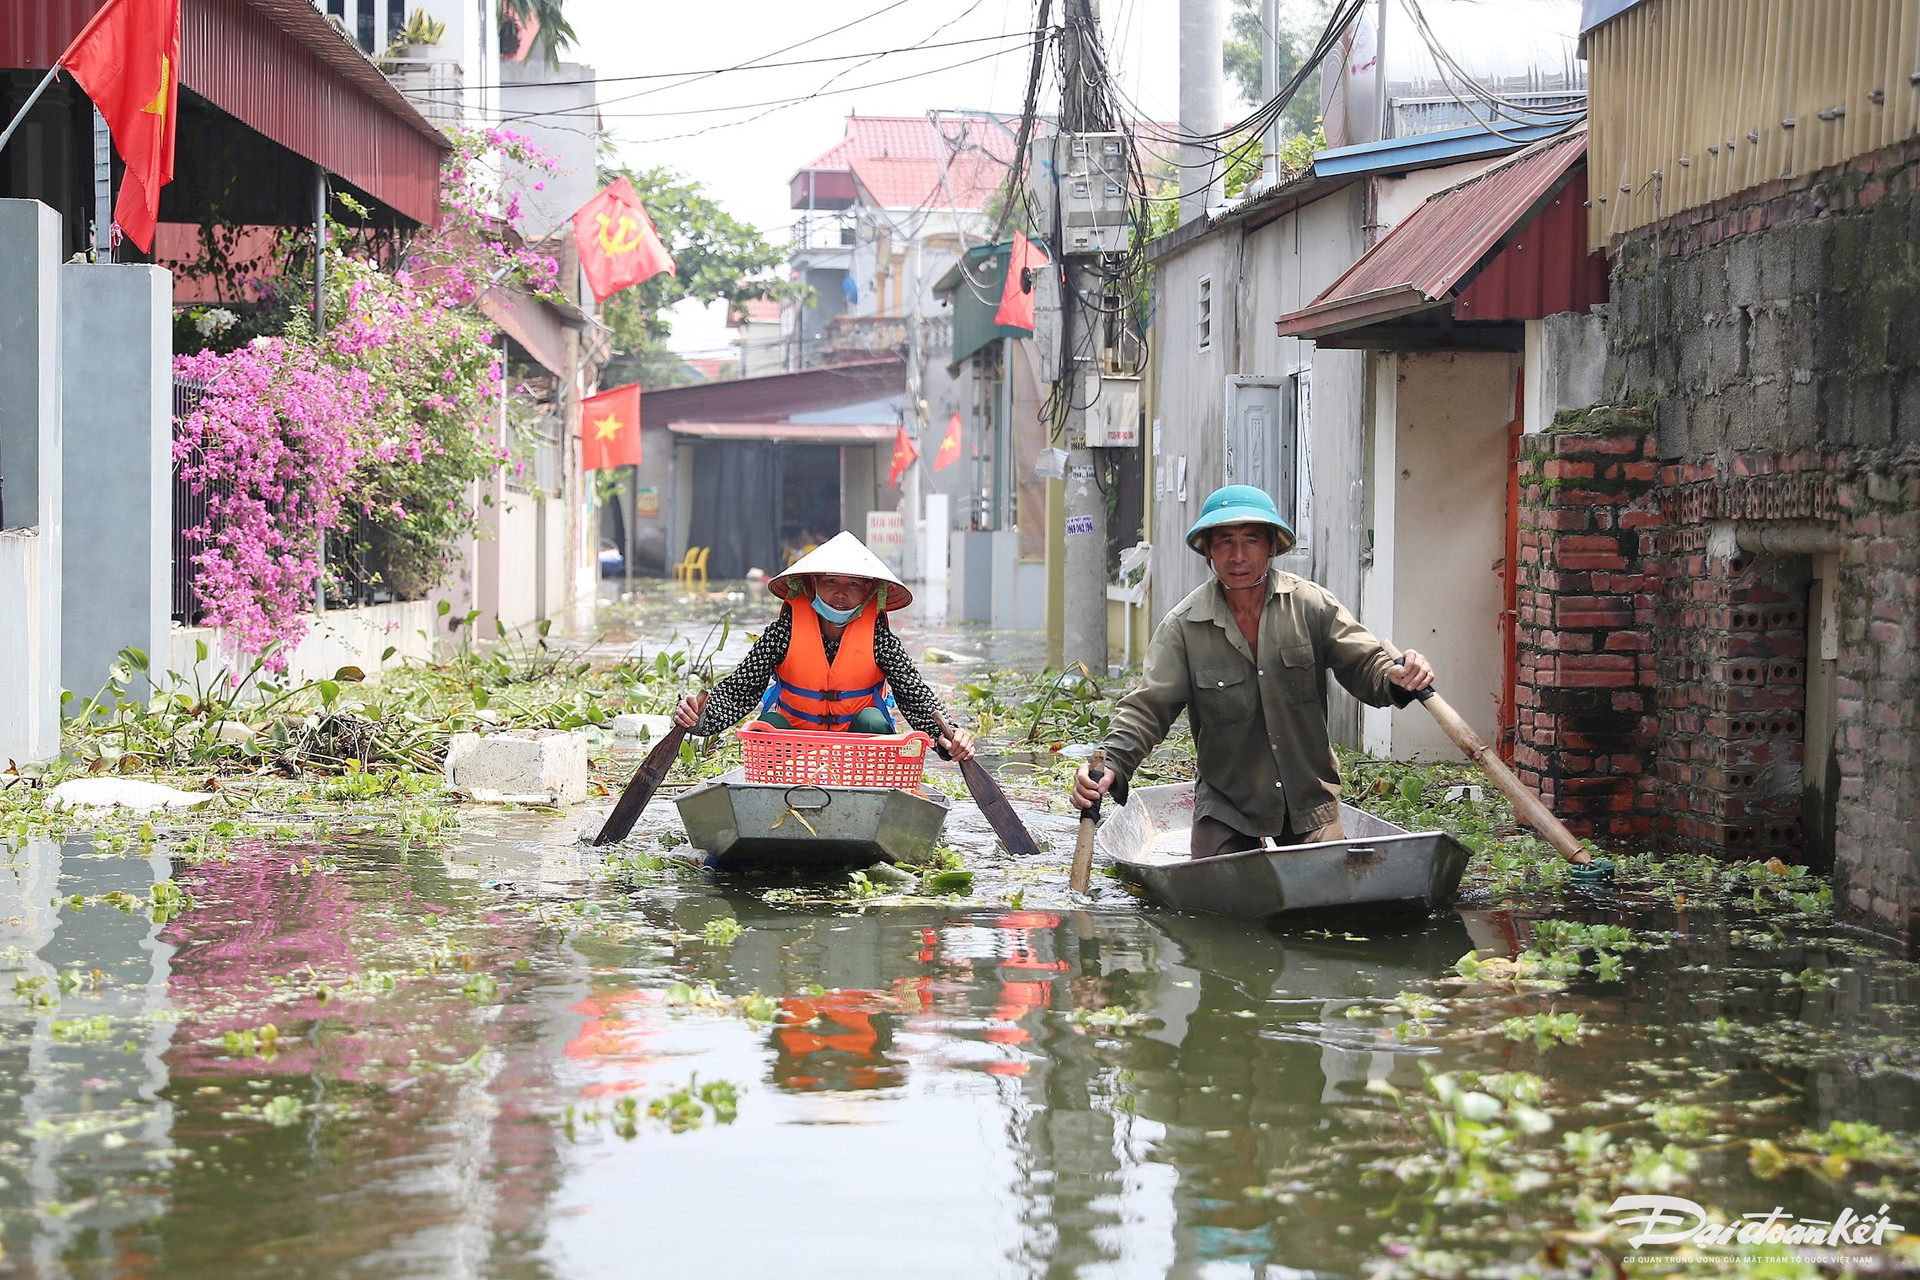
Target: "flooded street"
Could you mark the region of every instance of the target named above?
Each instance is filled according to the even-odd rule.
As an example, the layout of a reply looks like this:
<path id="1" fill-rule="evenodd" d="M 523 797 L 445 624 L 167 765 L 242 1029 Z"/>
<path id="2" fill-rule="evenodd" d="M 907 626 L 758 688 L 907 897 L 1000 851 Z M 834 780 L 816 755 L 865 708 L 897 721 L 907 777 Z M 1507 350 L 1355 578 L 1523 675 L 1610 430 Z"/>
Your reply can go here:
<path id="1" fill-rule="evenodd" d="M 1659 1190 L 1737 1216 L 1781 1206 L 1805 1218 L 1876 1212 L 1919 1227 L 1920 971 L 1832 932 L 1808 880 L 1774 882 L 1764 866 L 1676 886 L 1674 868 L 1624 860 L 1615 885 L 1545 890 L 1475 866 L 1463 907 L 1427 918 L 1348 918 L 1277 929 L 1155 911 L 1103 875 L 1086 898 L 1066 891 L 1071 818 L 1024 807 L 1045 856 L 1015 864 L 962 797 L 945 836 L 975 875 L 969 892 L 935 898 L 898 885 L 714 875 L 679 856 L 677 815 L 663 794 L 625 846 L 587 848 L 609 802 L 564 812 L 467 806 L 450 842 L 291 830 L 215 843 L 27 837 L 1 853 L 0 1274 L 79 1277 L 1202 1276 L 1609 1274 L 1626 1247 L 1602 1214 L 1617 1193 Z M 1038 667 L 1033 640 L 927 629 L 909 642 Z M 935 679 L 989 666 L 929 665 Z"/>

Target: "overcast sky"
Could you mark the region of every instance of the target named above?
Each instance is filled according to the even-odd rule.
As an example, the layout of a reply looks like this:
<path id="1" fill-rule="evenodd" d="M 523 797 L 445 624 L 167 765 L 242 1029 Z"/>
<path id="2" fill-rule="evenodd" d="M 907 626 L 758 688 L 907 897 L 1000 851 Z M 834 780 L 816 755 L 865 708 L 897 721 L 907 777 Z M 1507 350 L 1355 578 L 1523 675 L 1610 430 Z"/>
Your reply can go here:
<path id="1" fill-rule="evenodd" d="M 1023 102 L 1029 42 L 1019 38 L 1035 21 L 1035 0 L 836 0 L 808 5 L 786 0 L 703 0 L 637 4 L 632 0 L 569 0 L 566 11 L 581 40 L 567 56 L 592 66 L 600 78 L 604 125 L 626 164 L 666 165 L 696 177 L 724 206 L 784 244 L 794 214 L 787 203 L 788 180 L 797 169 L 841 139 L 847 114 L 919 116 L 932 109 L 986 109 L 1017 113 Z M 1126 93 L 1157 120 L 1177 119 L 1177 0 L 1100 0 L 1110 59 Z M 921 44 L 947 46 L 801 66 L 744 70 L 684 81 L 668 78 L 621 81 L 617 78 L 709 71 L 758 59 L 773 62 L 867 54 Z M 721 318 L 675 312 L 674 347 L 683 350 L 723 347 L 728 340 Z"/>

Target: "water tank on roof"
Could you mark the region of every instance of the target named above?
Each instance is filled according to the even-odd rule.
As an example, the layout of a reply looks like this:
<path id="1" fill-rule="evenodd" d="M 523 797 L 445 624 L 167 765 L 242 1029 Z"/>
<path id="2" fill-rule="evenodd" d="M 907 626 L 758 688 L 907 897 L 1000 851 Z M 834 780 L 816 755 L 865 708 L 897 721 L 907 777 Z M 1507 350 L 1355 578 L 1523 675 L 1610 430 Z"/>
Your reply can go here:
<path id="1" fill-rule="evenodd" d="M 1485 99 L 1493 94 L 1519 107 L 1556 107 L 1585 98 L 1587 69 L 1576 53 L 1581 11 L 1580 0 L 1389 0 L 1386 22 L 1388 137 L 1427 133 L 1490 121 L 1497 127 L 1512 127 L 1513 106 L 1491 104 Z M 1322 117 L 1330 148 L 1378 139 L 1378 5 L 1370 3 L 1329 59 L 1322 81 Z M 1429 45 L 1429 39 L 1448 56 L 1442 59 Z"/>

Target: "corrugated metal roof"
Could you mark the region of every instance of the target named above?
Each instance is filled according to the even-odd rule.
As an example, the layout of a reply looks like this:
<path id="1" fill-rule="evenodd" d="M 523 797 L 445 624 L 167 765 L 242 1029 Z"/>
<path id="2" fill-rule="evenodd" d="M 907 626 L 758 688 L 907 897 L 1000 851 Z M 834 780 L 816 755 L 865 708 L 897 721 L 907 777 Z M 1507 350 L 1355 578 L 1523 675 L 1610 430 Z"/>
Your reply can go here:
<path id="1" fill-rule="evenodd" d="M 643 426 L 662 427 L 677 421 L 700 422 L 735 421 L 758 422 L 775 421 L 796 414 L 855 404 L 903 393 L 906 385 L 904 366 L 898 359 L 888 358 L 648 391 L 643 398 Z"/>
<path id="2" fill-rule="evenodd" d="M 1448 298 L 1452 290 L 1499 245 L 1503 238 L 1542 209 L 1586 151 L 1586 134 L 1583 126 L 1559 138 L 1538 144 L 1461 184 L 1435 194 L 1390 232 L 1311 304 L 1279 319 L 1281 336 L 1317 337 L 1418 312 Z"/>
<path id="3" fill-rule="evenodd" d="M 422 117 L 363 53 L 307 0 L 182 0 L 181 83 L 255 131 L 341 177 L 407 217 L 427 224 L 438 220 L 440 155 L 451 146 L 444 134 Z M 104 0 L 33 0 L 0 5 L 0 67 L 39 69 L 49 67 Z"/>
<path id="4" fill-rule="evenodd" d="M 893 441 L 898 429 L 896 424 L 825 424 L 770 422 L 693 422 L 675 421 L 668 425 L 673 434 L 709 439 L 746 439 L 838 444 L 873 444 Z"/>
<path id="5" fill-rule="evenodd" d="M 1527 320 L 1569 311 L 1583 312 L 1609 298 L 1608 266 L 1604 255 L 1588 251 L 1586 233 L 1587 167 L 1578 164 L 1569 180 L 1528 223 L 1459 290 L 1452 307 L 1455 320 Z"/>
<path id="6" fill-rule="evenodd" d="M 1579 31 L 1582 37 L 1592 29 L 1605 23 L 1643 2 L 1645 0 L 1583 0 Z"/>
<path id="7" fill-rule="evenodd" d="M 1501 154 L 1552 137 L 1564 124 L 1515 125 L 1503 123 L 1498 133 L 1484 126 L 1471 126 L 1352 145 L 1315 154 L 1313 174 L 1321 178 L 1366 174 L 1389 173 Z"/>

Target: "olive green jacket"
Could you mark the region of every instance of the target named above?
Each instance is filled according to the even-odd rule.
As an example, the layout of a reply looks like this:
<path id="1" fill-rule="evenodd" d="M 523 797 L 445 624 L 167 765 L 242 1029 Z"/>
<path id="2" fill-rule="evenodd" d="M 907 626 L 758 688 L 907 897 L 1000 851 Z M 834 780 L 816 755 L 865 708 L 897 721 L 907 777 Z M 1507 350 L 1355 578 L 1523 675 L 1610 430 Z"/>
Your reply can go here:
<path id="1" fill-rule="evenodd" d="M 1293 831 L 1304 832 L 1336 820 L 1341 790 L 1327 725 L 1326 671 L 1331 670 L 1349 692 L 1372 706 L 1403 705 L 1411 699 L 1386 679 L 1392 660 L 1380 642 L 1329 592 L 1312 582 L 1274 568 L 1260 627 L 1257 661 L 1232 616 L 1222 585 L 1213 577 L 1174 607 L 1157 627 L 1144 659 L 1141 683 L 1119 702 L 1104 744 L 1107 765 L 1116 772 L 1114 795 L 1124 803 L 1126 785 L 1141 762 L 1163 739 L 1183 707 L 1187 711 L 1197 750 L 1196 816 L 1210 816 L 1248 835 L 1280 834 L 1291 816 Z"/>

